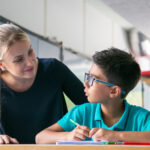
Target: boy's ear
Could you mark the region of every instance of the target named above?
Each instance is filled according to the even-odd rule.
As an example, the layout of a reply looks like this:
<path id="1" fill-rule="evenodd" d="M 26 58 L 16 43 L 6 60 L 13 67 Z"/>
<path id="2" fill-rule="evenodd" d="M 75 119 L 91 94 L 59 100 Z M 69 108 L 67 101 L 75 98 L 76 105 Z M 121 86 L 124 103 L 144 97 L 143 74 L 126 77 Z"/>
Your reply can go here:
<path id="1" fill-rule="evenodd" d="M 119 96 L 120 94 L 121 96 L 121 88 L 118 86 L 113 86 L 112 88 L 111 86 L 110 96 L 111 98 L 115 98 Z"/>

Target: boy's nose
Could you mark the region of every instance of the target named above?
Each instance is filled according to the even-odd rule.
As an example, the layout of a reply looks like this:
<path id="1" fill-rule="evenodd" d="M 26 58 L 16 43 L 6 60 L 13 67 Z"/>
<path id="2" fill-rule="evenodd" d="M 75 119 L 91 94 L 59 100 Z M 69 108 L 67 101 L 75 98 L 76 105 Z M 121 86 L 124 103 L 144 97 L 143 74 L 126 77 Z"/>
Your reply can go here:
<path id="1" fill-rule="evenodd" d="M 84 87 L 87 88 L 89 88 L 88 80 L 87 79 L 84 83 Z"/>

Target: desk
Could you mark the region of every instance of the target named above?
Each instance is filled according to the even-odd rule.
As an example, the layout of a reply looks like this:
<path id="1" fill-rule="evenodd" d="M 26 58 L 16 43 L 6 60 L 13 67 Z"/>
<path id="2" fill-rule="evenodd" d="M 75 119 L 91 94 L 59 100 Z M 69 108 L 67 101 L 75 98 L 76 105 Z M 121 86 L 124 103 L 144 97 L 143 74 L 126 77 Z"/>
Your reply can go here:
<path id="1" fill-rule="evenodd" d="M 93 146 L 94 145 L 78 146 L 79 145 L 71 146 L 67 146 L 45 145 L 25 145 L 21 144 L 19 145 L 0 145 L 0 150 L 150 150 L 150 146 L 139 146 L 131 145 L 133 146 L 125 145 L 104 145 L 106 146 L 101 145 L 97 145 Z"/>

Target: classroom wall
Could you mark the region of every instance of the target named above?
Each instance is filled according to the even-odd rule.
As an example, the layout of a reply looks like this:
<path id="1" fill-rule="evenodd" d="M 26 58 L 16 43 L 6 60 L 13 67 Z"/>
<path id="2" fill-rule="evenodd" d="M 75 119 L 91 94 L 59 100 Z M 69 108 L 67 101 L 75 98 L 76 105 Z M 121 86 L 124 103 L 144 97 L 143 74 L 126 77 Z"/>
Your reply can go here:
<path id="1" fill-rule="evenodd" d="M 105 5 L 99 0 L 39 0 L 0 0 L 1 5 L 0 6 L 0 15 L 1 15 L 34 32 L 47 37 L 51 39 L 55 39 L 58 41 L 63 41 L 65 47 L 73 48 L 76 51 L 88 56 L 90 56 L 97 50 L 101 50 L 113 46 L 123 49 L 128 51 L 128 44 L 126 38 L 125 29 L 131 28 L 131 25 Z"/>

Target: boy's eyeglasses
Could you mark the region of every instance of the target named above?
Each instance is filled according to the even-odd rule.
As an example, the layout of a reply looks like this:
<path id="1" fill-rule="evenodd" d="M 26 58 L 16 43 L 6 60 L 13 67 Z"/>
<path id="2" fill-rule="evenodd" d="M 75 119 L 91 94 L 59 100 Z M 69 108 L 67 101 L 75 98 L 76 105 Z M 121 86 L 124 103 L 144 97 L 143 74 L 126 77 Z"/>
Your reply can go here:
<path id="1" fill-rule="evenodd" d="M 93 85 L 94 81 L 105 84 L 105 85 L 112 86 L 116 86 L 116 85 L 111 83 L 100 80 L 97 79 L 93 76 L 91 76 L 87 73 L 85 73 L 84 82 L 87 81 L 88 81 L 88 85 L 91 87 Z M 125 91 L 123 90 L 120 91 L 122 92 L 120 93 L 125 94 Z"/>

